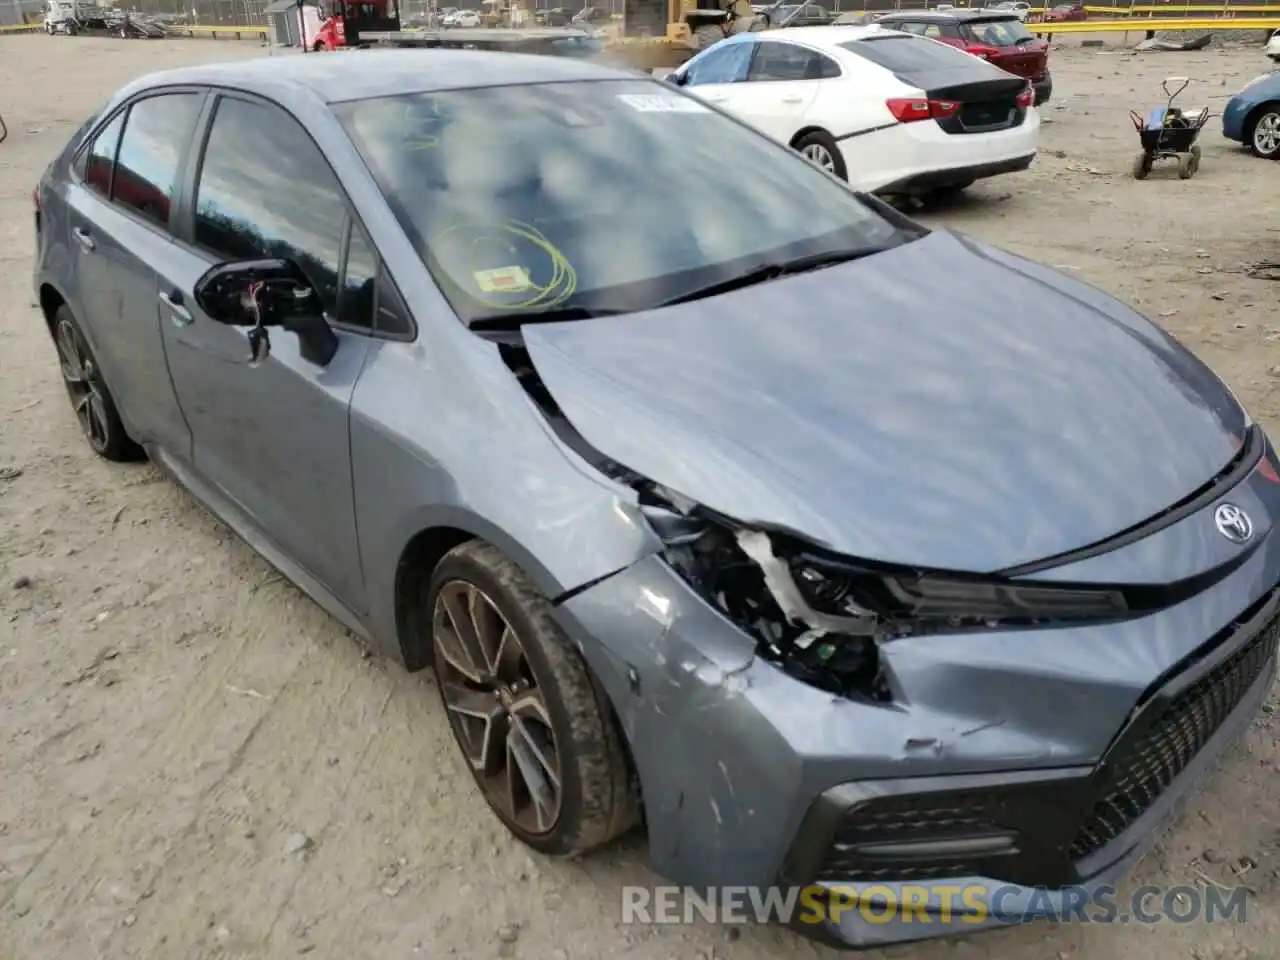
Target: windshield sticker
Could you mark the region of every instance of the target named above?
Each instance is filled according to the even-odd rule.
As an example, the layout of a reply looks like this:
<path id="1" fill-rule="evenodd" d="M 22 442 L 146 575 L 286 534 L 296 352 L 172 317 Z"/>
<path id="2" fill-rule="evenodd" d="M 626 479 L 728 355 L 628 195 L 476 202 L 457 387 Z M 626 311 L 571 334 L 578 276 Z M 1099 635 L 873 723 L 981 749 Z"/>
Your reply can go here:
<path id="1" fill-rule="evenodd" d="M 690 97 L 671 95 L 645 95 L 626 94 L 618 95 L 618 99 L 625 103 L 633 109 L 642 112 L 668 112 L 697 113 L 710 112 L 709 108 Z"/>
<path id="2" fill-rule="evenodd" d="M 520 266 L 507 266 L 491 269 L 474 271 L 473 276 L 479 290 L 484 293 L 517 293 L 526 291 L 533 286 L 528 270 Z"/>

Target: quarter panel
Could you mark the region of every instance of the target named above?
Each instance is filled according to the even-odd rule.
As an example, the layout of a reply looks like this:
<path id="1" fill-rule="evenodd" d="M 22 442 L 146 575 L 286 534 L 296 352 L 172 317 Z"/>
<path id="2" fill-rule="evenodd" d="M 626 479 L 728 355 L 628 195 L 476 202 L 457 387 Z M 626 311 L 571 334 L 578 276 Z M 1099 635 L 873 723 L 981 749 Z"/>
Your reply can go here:
<path id="1" fill-rule="evenodd" d="M 395 607 L 396 574 L 403 551 L 418 532 L 435 527 L 455 527 L 492 542 L 526 572 L 546 596 L 553 597 L 626 567 L 658 548 L 658 541 L 635 507 L 632 492 L 603 478 L 562 446 L 497 354 L 496 348 L 458 327 L 461 338 L 422 336 L 418 343 L 374 342 L 352 400 L 352 467 L 361 552 L 370 592 L 372 630 L 387 652 L 398 655 Z M 425 332 L 432 329 L 430 318 L 418 317 Z"/>

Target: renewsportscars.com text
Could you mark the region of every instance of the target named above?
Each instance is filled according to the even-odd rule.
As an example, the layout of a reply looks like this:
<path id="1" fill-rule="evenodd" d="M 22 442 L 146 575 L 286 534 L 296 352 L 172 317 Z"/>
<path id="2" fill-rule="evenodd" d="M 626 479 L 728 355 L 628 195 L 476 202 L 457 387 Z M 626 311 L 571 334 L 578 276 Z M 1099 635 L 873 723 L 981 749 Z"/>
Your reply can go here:
<path id="1" fill-rule="evenodd" d="M 837 923 L 852 916 L 869 923 L 985 923 L 995 919 L 1008 924 L 1034 921 L 1129 924 L 1247 922 L 1248 892 L 1246 887 L 1142 886 L 1123 896 L 1115 887 L 1044 889 L 974 885 L 920 884 L 890 888 L 886 886 L 724 887 L 701 889 L 674 887 L 624 887 L 622 891 L 622 922 L 635 924 L 746 923 Z"/>

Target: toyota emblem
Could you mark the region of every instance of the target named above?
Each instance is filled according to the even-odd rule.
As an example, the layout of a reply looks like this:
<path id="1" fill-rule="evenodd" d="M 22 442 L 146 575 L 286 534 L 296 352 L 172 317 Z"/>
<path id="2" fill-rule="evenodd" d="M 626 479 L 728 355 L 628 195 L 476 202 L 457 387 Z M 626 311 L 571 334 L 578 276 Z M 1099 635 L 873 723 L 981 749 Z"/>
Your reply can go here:
<path id="1" fill-rule="evenodd" d="M 1214 516 L 1216 527 L 1223 536 L 1232 542 L 1238 544 L 1243 544 L 1249 541 L 1253 534 L 1253 525 L 1249 516 L 1240 508 L 1230 503 L 1223 503 L 1217 507 Z"/>

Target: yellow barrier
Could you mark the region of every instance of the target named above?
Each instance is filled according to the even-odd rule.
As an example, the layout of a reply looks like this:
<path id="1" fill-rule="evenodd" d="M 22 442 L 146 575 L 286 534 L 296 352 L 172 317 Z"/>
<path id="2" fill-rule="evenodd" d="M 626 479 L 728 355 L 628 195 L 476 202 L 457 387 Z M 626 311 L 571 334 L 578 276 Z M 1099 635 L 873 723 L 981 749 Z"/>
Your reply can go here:
<path id="1" fill-rule="evenodd" d="M 1222 17 L 1251 16 L 1261 13 L 1280 13 L 1280 5 L 1251 5 L 1233 6 L 1229 4 L 1215 5 L 1143 5 L 1124 8 L 1116 7 L 1085 5 L 1084 9 L 1089 13 L 1108 14 L 1112 16 L 1129 16 L 1158 13 L 1169 15 L 1177 15 L 1185 13 L 1214 13 Z"/>
<path id="2" fill-rule="evenodd" d="M 190 26 L 174 25 L 165 27 L 170 34 L 184 34 L 190 36 L 206 36 L 216 39 L 219 34 L 234 35 L 235 39 L 250 38 L 265 39 L 269 30 L 264 26 L 236 25 L 214 25 L 204 26 L 196 25 Z"/>
<path id="3" fill-rule="evenodd" d="M 43 30 L 43 24 L 38 23 L 32 24 L 0 25 L 0 33 L 14 33 L 37 32 Z"/>
<path id="4" fill-rule="evenodd" d="M 1150 30 L 1203 30 L 1210 31 L 1275 29 L 1280 26 L 1280 17 L 1262 18 L 1132 18 L 1120 20 L 1093 20 L 1028 24 L 1028 29 L 1034 33 L 1140 32 Z"/>

